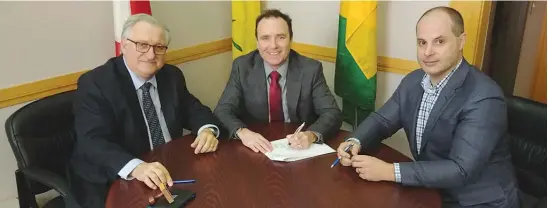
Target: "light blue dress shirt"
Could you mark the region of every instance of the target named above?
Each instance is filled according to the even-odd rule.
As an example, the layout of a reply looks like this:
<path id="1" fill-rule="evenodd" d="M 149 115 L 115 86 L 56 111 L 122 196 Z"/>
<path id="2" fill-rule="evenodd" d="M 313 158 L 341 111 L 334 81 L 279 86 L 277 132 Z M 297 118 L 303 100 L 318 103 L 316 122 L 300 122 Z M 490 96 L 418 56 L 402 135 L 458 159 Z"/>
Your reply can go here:
<path id="1" fill-rule="evenodd" d="M 131 77 L 136 90 L 143 115 L 143 119 L 146 118 L 143 108 L 143 94 L 141 86 L 147 82 L 151 82 L 152 86 L 149 90 L 151 98 L 155 107 L 165 142 L 166 143 L 172 140 L 167 127 L 163 113 L 161 109 L 161 105 L 159 97 L 157 90 L 157 82 L 155 76 L 148 80 L 143 79 L 130 70 L 124 58 L 124 63 Z M 117 174 L 123 179 L 130 180 L 134 178 L 129 177 L 129 175 L 138 165 L 144 162 L 136 157 L 126 164 Z M 219 131 L 217 126 L 210 124 L 208 124 L 203 126 L 199 129 L 198 134 L 202 131 L 207 128 L 214 128 L 217 135 L 214 136 L 218 137 Z M 145 123 L 147 128 L 148 135 L 150 148 L 152 151 L 153 146 L 150 134 L 149 125 L 146 119 L 145 119 Z"/>
<path id="2" fill-rule="evenodd" d="M 282 92 L 282 105 L 284 117 L 284 122 L 289 123 L 291 122 L 291 119 L 290 119 L 286 96 L 287 94 L 286 82 L 287 78 L 288 64 L 289 60 L 286 60 L 276 71 L 280 74 L 280 78 L 278 82 L 279 82 Z M 270 93 L 270 86 L 271 80 L 269 76 L 272 71 L 274 71 L 271 66 L 267 63 L 263 62 L 266 77 L 267 85 L 267 95 L 271 94 Z M 323 143 L 323 135 L 317 132 L 314 131 L 310 131 L 315 134 L 318 139 L 317 141 L 320 143 Z M 268 95 L 268 102 L 270 105 L 270 98 Z M 269 112 L 269 122 L 270 120 L 270 110 Z"/>

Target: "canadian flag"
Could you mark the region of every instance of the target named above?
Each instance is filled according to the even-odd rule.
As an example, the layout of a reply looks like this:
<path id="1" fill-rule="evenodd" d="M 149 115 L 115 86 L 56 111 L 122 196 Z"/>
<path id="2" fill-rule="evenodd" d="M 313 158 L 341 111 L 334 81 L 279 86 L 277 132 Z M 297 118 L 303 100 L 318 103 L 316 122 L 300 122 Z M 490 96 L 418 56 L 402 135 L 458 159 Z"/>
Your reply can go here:
<path id="1" fill-rule="evenodd" d="M 151 9 L 149 0 L 131 0 L 127 1 L 113 0 L 114 29 L 115 41 L 115 52 L 116 56 L 120 56 L 120 48 L 121 36 L 123 28 L 123 25 L 129 16 L 140 13 L 145 13 L 151 15 Z"/>

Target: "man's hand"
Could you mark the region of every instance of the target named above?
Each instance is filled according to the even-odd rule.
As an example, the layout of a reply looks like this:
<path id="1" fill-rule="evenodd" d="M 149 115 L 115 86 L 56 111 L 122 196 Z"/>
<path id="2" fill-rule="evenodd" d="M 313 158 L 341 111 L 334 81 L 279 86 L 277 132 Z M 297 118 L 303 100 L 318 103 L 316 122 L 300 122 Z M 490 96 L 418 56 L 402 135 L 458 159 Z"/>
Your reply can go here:
<path id="1" fill-rule="evenodd" d="M 218 144 L 218 140 L 210 129 L 204 129 L 197 137 L 193 143 L 192 142 L 191 147 L 195 149 L 194 153 L 196 154 L 200 153 L 204 153 L 216 151 Z"/>
<path id="2" fill-rule="evenodd" d="M 340 144 L 337 150 L 337 154 L 340 159 L 340 163 L 344 166 L 350 166 L 352 163 L 352 159 L 351 161 L 352 156 L 357 156 L 361 147 L 360 145 L 354 142 L 350 141 L 347 142 L 344 142 Z M 347 152 L 343 151 L 351 144 L 353 144 L 353 146 L 350 150 L 351 155 Z"/>
<path id="3" fill-rule="evenodd" d="M 311 144 L 317 140 L 317 136 L 312 132 L 310 131 L 306 131 L 304 132 L 300 132 L 296 134 L 297 135 L 291 134 L 286 136 L 289 142 L 291 147 L 297 149 L 305 149 L 309 148 Z"/>
<path id="4" fill-rule="evenodd" d="M 246 128 L 241 128 L 237 133 L 237 135 L 245 146 L 251 149 L 255 152 L 259 152 L 259 151 L 264 154 L 264 153 L 269 152 L 273 150 L 273 148 L 270 142 L 261 135 L 250 130 Z"/>
<path id="5" fill-rule="evenodd" d="M 159 187 L 160 183 L 166 184 L 171 187 L 173 184 L 172 178 L 166 168 L 161 164 L 157 162 L 153 163 L 142 163 L 137 166 L 129 175 L 133 177 L 140 181 L 144 182 L 149 188 L 155 189 Z"/>
<path id="6" fill-rule="evenodd" d="M 357 155 L 352 157 L 352 167 L 356 168 L 356 172 L 358 173 L 360 178 L 370 181 L 395 181 L 394 168 L 393 164 L 387 163 L 377 158 L 365 155 Z"/>

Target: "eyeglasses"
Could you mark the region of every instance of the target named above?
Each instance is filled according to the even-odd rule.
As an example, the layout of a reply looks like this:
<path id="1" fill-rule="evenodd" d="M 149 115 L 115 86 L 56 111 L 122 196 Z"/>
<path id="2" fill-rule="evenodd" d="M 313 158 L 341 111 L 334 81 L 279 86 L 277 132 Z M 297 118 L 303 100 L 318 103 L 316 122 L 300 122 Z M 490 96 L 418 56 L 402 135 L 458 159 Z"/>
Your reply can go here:
<path id="1" fill-rule="evenodd" d="M 132 40 L 128 38 L 125 38 L 130 41 L 136 45 L 136 50 L 141 53 L 146 53 L 150 50 L 151 46 L 154 48 L 153 51 L 156 55 L 162 55 L 166 53 L 168 48 L 167 46 L 158 45 L 150 45 L 146 43 L 138 42 Z"/>

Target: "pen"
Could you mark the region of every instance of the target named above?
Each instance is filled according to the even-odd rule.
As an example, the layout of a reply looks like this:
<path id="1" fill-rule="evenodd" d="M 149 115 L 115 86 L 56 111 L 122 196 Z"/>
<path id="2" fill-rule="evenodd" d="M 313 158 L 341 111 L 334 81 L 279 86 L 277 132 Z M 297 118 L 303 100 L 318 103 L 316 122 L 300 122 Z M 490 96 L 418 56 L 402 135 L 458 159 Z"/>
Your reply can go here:
<path id="1" fill-rule="evenodd" d="M 338 158 L 332 163 L 331 168 L 333 168 L 338 162 L 339 164 L 340 158 Z M 350 144 L 350 145 L 346 147 L 344 151 L 347 152 L 348 152 L 353 145 L 353 143 Z"/>
<path id="2" fill-rule="evenodd" d="M 194 183 L 197 181 L 193 179 L 190 180 L 179 180 L 173 181 L 173 184 L 183 184 Z"/>
<path id="3" fill-rule="evenodd" d="M 299 133 L 301 131 L 305 124 L 305 122 L 303 122 L 296 130 L 292 136 L 292 137 Z M 288 145 L 291 145 L 290 141 L 289 143 L 288 141 Z"/>

